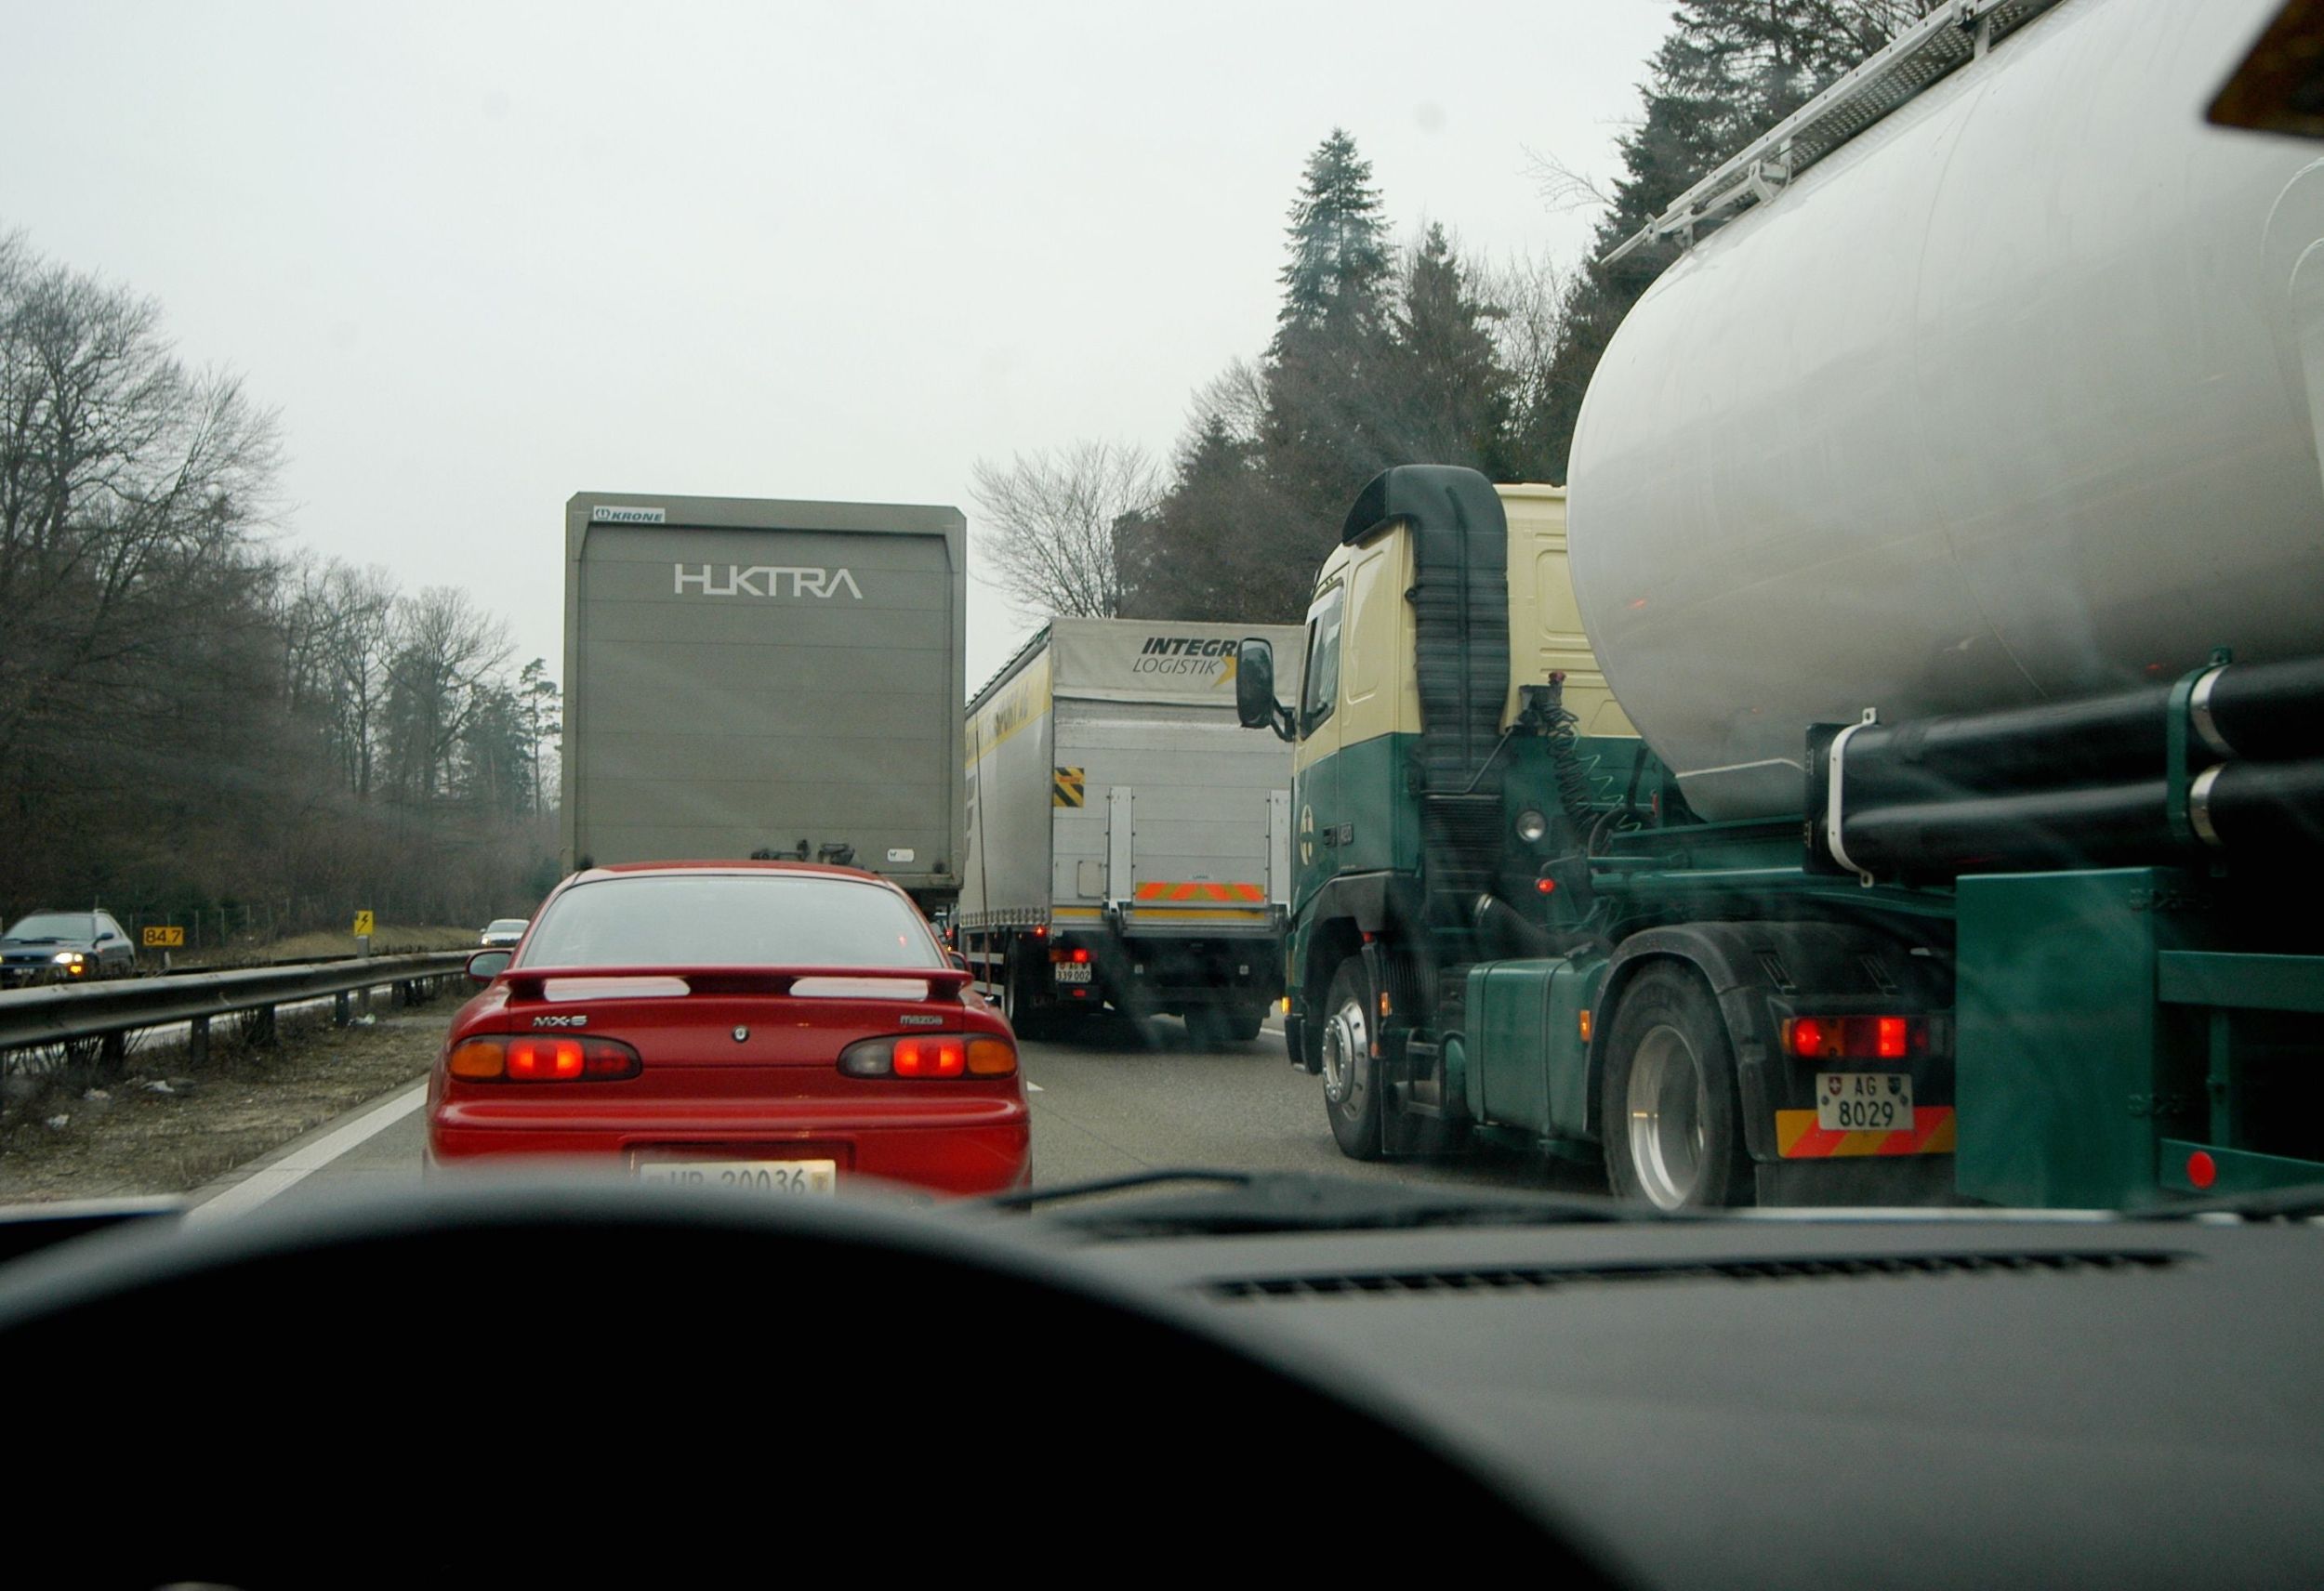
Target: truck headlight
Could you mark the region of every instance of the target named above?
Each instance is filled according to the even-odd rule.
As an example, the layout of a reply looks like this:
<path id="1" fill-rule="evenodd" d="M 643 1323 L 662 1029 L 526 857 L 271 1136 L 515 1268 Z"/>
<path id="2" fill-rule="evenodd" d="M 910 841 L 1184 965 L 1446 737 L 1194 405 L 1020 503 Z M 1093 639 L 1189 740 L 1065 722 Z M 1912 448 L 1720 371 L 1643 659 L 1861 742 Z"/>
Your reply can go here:
<path id="1" fill-rule="evenodd" d="M 1547 822 L 1545 816 L 1538 810 L 1528 809 L 1520 812 L 1515 821 L 1515 830 L 1519 838 L 1526 844 L 1538 843 L 1547 834 Z"/>

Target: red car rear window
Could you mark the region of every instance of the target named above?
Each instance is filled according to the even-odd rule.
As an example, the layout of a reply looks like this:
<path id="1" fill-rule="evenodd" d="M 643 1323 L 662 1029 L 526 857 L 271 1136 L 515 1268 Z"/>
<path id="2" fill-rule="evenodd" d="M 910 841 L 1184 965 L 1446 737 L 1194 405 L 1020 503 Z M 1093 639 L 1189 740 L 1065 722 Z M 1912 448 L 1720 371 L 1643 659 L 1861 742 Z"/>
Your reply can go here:
<path id="1" fill-rule="evenodd" d="M 522 964 L 529 966 L 781 966 L 936 967 L 945 965 L 931 933 L 909 902 L 880 885 L 811 875 L 704 874 L 616 877 L 577 885 L 555 898 L 535 926 Z"/>

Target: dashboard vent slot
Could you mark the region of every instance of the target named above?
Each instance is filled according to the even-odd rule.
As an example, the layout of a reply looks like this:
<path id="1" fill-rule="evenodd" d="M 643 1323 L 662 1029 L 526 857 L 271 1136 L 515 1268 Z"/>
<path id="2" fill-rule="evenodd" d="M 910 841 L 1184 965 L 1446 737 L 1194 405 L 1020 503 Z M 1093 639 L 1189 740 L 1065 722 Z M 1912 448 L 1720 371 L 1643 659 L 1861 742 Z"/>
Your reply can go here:
<path id="1" fill-rule="evenodd" d="M 2161 1251 L 2057 1251 L 1892 1256 L 1861 1256 L 1721 1261 L 1691 1261 L 1598 1267 L 1535 1266 L 1456 1268 L 1229 1280 L 1209 1283 L 1203 1290 L 1211 1297 L 1227 1301 L 1514 1293 L 1623 1282 L 1789 1282 L 1982 1276 L 2132 1273 L 2162 1269 L 2182 1262 L 2184 1256 Z"/>

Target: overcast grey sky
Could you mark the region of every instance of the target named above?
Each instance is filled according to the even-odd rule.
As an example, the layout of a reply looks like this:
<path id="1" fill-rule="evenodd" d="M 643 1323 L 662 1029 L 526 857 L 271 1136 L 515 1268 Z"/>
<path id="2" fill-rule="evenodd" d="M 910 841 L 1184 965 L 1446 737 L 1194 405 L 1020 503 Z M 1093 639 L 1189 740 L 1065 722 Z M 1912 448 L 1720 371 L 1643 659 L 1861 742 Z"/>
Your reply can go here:
<path id="1" fill-rule="evenodd" d="M 1372 162 L 1398 238 L 1438 219 L 1473 251 L 1578 256 L 1592 218 L 1546 211 L 1526 165 L 1529 148 L 1603 174 L 1670 10 L 1665 0 L 1416 4 L 542 5 L 131 4 L 0 0 L 0 100 L 8 110 L 0 214 L 43 254 L 157 296 L 186 357 L 234 366 L 283 417 L 288 533 L 323 551 L 389 567 L 405 585 L 462 584 L 510 620 L 520 652 L 561 665 L 561 504 L 576 489 L 954 503 L 966 509 L 972 462 L 1099 435 L 1169 450 L 1194 388 L 1271 335 L 1285 217 L 1305 155 L 1337 124 Z M 988 586 L 971 585 L 969 678 L 981 681 L 1029 627 Z"/>

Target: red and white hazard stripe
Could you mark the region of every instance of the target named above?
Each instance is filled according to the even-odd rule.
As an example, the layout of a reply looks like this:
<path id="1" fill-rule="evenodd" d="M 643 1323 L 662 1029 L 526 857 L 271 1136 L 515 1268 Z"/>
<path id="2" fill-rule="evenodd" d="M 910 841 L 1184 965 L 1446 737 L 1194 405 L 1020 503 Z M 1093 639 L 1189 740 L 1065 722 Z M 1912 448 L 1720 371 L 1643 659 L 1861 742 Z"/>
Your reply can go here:
<path id="1" fill-rule="evenodd" d="M 1779 1110 L 1775 1113 L 1779 1155 L 1789 1159 L 1830 1158 L 1952 1153 L 1956 1146 L 1955 1112 L 1951 1107 L 1916 1107 L 1912 1128 L 1889 1131 L 1842 1131 L 1820 1126 L 1816 1110 Z"/>

